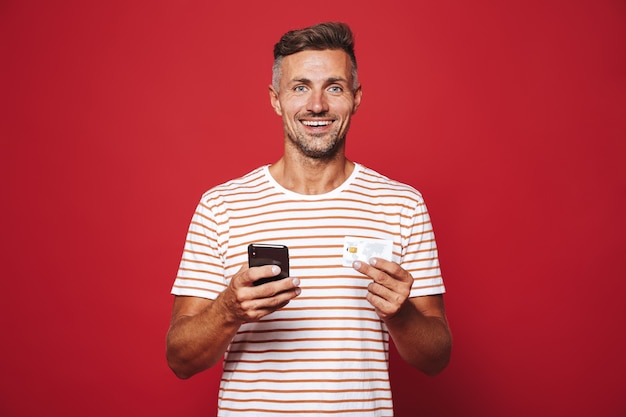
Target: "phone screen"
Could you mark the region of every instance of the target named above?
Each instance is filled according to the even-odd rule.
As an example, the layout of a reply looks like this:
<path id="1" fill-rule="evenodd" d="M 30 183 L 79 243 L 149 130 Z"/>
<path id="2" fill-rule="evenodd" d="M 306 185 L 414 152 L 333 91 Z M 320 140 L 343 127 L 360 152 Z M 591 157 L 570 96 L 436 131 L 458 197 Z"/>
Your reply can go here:
<path id="1" fill-rule="evenodd" d="M 262 278 L 254 282 L 254 285 L 260 285 L 264 283 L 273 281 L 285 278 L 289 276 L 289 256 L 288 247 L 284 245 L 268 244 L 263 244 L 253 243 L 248 246 L 248 263 L 250 267 L 266 265 L 276 265 L 281 268 L 281 272 L 277 275 L 273 277 Z"/>

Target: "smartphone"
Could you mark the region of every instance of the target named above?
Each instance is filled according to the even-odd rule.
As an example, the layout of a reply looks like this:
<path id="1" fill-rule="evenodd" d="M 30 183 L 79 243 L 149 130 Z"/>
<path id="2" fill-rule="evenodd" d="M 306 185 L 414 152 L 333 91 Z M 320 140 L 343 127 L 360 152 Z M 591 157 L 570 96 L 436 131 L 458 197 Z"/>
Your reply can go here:
<path id="1" fill-rule="evenodd" d="M 281 272 L 277 275 L 273 277 L 262 278 L 254 282 L 254 286 L 285 278 L 289 276 L 289 258 L 288 247 L 284 245 L 269 244 L 253 243 L 248 246 L 248 263 L 250 267 L 266 265 L 276 265 L 281 268 Z"/>

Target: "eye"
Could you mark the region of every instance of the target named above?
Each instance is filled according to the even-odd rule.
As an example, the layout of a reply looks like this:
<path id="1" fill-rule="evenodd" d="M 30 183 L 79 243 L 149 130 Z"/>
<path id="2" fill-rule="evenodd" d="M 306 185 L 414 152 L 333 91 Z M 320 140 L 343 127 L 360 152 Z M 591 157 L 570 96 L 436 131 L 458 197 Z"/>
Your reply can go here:
<path id="1" fill-rule="evenodd" d="M 300 86 L 296 86 L 294 89 L 295 92 L 303 92 L 307 91 L 307 87 L 303 85 L 298 85 Z"/>
<path id="2" fill-rule="evenodd" d="M 329 92 L 334 93 L 339 93 L 343 92 L 343 88 L 340 86 L 336 86 L 330 86 L 328 89 Z"/>

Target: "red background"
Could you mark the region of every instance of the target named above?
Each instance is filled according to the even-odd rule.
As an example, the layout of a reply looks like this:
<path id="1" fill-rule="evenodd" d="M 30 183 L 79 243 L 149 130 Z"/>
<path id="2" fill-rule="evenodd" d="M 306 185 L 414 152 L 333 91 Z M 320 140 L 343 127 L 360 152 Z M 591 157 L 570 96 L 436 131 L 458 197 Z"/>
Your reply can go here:
<path id="1" fill-rule="evenodd" d="M 164 342 L 172 300 L 169 291 L 177 268 L 188 223 L 201 193 L 213 185 L 280 157 L 282 125 L 270 108 L 268 94 L 273 45 L 284 31 L 326 20 L 343 20 L 353 25 L 365 97 L 348 138 L 348 157 L 421 189 L 431 210 L 447 286 L 447 309 L 455 340 L 452 363 L 443 374 L 430 379 L 403 365 L 393 353 L 392 376 L 398 416 L 625 416 L 626 412 L 624 221 L 626 202 L 626 2 L 615 0 L 537 1 L 391 1 L 375 3 L 344 1 L 293 2 L 159 1 L 4 1 L 0 3 L 0 114 L 2 202 L 2 278 L 0 416 L 109 416 L 127 413 L 156 416 L 212 416 L 216 411 L 217 368 L 186 381 L 177 380 L 164 363 Z"/>

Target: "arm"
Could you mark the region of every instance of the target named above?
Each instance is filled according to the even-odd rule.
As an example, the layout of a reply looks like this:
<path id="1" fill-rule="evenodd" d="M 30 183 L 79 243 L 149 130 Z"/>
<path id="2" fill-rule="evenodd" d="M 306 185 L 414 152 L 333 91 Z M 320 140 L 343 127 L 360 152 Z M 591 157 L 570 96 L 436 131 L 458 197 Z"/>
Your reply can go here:
<path id="1" fill-rule="evenodd" d="M 369 265 L 359 262 L 355 262 L 355 269 L 367 275 L 373 279 L 368 288 L 367 299 L 374 307 L 380 318 L 384 321 L 397 348 L 402 358 L 410 364 L 428 375 L 436 375 L 446 367 L 450 359 L 452 340 L 445 313 L 442 295 L 437 295 L 408 298 L 413 280 L 412 276 L 398 264 L 380 259 L 372 259 Z"/>
<path id="2" fill-rule="evenodd" d="M 235 334 L 243 323 L 256 321 L 287 304 L 300 293 L 299 280 L 289 278 L 253 287 L 254 280 L 275 275 L 279 272 L 278 266 L 265 266 L 250 268 L 244 266 L 231 280 L 230 284 L 215 300 L 211 300 L 197 297 L 177 296 L 174 301 L 172 317 L 166 340 L 166 356 L 169 366 L 178 377 L 184 379 L 209 368 L 219 362 Z"/>

